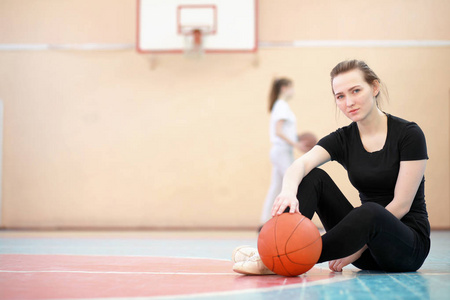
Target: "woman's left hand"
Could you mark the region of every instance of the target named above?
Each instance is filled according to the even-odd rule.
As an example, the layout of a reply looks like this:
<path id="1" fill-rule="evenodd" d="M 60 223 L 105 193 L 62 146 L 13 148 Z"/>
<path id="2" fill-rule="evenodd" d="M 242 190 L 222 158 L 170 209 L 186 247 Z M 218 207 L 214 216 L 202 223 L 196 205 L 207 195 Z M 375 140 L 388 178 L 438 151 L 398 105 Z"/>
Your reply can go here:
<path id="1" fill-rule="evenodd" d="M 342 272 L 342 269 L 346 266 L 352 263 L 361 257 L 362 253 L 361 249 L 360 251 L 357 252 L 351 255 L 344 258 L 339 259 L 335 260 L 329 261 L 329 266 L 330 270 L 337 272 Z"/>

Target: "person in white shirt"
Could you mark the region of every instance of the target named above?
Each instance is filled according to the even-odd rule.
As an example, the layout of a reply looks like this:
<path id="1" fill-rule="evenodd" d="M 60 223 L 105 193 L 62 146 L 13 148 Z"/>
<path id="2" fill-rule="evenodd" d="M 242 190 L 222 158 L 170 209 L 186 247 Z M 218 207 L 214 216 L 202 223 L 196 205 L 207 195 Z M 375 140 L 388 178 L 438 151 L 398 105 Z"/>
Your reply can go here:
<path id="1" fill-rule="evenodd" d="M 303 151 L 302 145 L 298 142 L 297 125 L 296 118 L 287 101 L 291 100 L 294 94 L 293 82 L 289 79 L 285 78 L 274 79 L 269 97 L 269 111 L 271 114 L 269 132 L 272 146 L 270 152 L 270 158 L 272 165 L 271 183 L 263 208 L 260 222 L 263 224 L 271 218 L 271 212 L 274 201 L 281 191 L 282 180 L 286 170 L 294 161 L 293 149 L 296 148 L 301 151 Z"/>

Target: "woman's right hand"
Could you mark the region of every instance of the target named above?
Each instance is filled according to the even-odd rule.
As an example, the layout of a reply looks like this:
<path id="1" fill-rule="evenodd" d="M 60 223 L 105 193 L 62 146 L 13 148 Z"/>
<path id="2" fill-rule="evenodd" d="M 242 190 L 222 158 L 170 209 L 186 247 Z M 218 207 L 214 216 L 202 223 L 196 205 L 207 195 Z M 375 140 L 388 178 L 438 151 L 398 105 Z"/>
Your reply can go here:
<path id="1" fill-rule="evenodd" d="M 288 206 L 290 209 L 289 213 L 300 213 L 299 210 L 299 203 L 297 199 L 295 194 L 285 193 L 281 192 L 279 196 L 277 196 L 274 202 L 274 204 L 272 208 L 272 217 L 276 216 L 277 215 L 281 215 L 285 210 Z"/>

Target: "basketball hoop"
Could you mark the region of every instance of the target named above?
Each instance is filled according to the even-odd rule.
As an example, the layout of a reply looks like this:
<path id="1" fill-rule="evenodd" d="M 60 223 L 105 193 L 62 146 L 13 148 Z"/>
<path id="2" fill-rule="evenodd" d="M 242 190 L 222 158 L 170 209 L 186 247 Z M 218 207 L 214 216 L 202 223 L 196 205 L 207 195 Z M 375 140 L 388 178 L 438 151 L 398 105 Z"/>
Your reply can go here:
<path id="1" fill-rule="evenodd" d="M 188 32 L 184 33 L 184 39 L 185 43 L 184 52 L 185 56 L 191 58 L 200 58 L 202 57 L 204 53 L 204 49 L 203 44 L 205 35 L 203 30 L 199 28 L 195 28 Z"/>
<path id="2" fill-rule="evenodd" d="M 191 57 L 200 57 L 209 53 L 227 53 L 256 52 L 258 48 L 258 0 L 241 0 L 237 1 L 221 0 L 138 0 L 137 21 L 138 19 L 136 49 L 140 53 L 162 54 L 167 53 L 183 53 Z"/>
<path id="3" fill-rule="evenodd" d="M 197 58 L 201 58 L 205 52 L 204 49 L 206 35 L 217 33 L 217 9 L 216 5 L 200 5 L 186 4 L 177 6 L 177 33 L 184 36 L 184 53 L 186 57 Z"/>

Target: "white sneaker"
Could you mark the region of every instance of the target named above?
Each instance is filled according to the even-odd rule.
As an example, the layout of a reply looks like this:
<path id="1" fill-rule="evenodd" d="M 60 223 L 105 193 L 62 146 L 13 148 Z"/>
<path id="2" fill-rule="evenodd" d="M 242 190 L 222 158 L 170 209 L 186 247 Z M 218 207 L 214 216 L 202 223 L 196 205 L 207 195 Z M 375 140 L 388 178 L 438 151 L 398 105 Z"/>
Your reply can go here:
<path id="1" fill-rule="evenodd" d="M 241 274 L 248 275 L 274 275 L 275 273 L 270 270 L 265 266 L 260 258 L 259 254 L 256 253 L 245 261 L 238 262 L 237 261 L 233 267 L 233 271 Z"/>
<path id="2" fill-rule="evenodd" d="M 233 263 L 242 262 L 247 260 L 254 255 L 258 253 L 256 248 L 254 248 L 250 246 L 241 246 L 236 248 L 235 248 L 232 254 L 232 255 L 231 259 Z"/>

